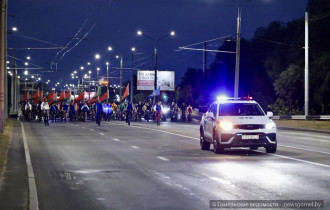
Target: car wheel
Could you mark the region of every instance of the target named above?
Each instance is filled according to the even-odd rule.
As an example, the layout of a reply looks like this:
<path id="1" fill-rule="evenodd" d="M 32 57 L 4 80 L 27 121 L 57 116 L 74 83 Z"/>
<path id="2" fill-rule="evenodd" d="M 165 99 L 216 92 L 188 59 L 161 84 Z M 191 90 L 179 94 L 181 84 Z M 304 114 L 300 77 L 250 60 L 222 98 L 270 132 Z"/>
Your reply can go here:
<path id="1" fill-rule="evenodd" d="M 250 150 L 258 150 L 258 146 L 252 146 L 251 145 Z"/>
<path id="2" fill-rule="evenodd" d="M 269 153 L 275 153 L 277 149 L 277 143 L 274 144 L 266 147 L 266 152 Z"/>
<path id="3" fill-rule="evenodd" d="M 217 154 L 219 154 L 223 152 L 224 150 L 223 146 L 220 143 L 218 133 L 216 130 L 214 130 L 213 135 L 213 144 L 214 152 Z"/>
<path id="4" fill-rule="evenodd" d="M 210 142 L 206 141 L 204 135 L 204 131 L 202 127 L 200 129 L 200 142 L 201 150 L 209 150 L 210 148 Z"/>

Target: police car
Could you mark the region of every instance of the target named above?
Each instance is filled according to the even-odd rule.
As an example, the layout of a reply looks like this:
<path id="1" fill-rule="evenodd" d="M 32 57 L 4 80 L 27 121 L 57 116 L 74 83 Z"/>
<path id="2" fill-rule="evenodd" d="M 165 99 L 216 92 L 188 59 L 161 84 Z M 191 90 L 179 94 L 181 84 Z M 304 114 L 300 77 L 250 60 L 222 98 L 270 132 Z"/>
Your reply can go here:
<path id="1" fill-rule="evenodd" d="M 273 113 L 269 112 L 265 113 L 257 102 L 250 97 L 240 98 L 233 98 L 219 97 L 209 108 L 207 112 L 203 115 L 200 124 L 200 144 L 202 150 L 210 150 L 210 144 L 213 144 L 214 153 L 219 153 L 223 152 L 225 148 L 240 147 L 247 147 L 252 150 L 256 150 L 260 147 L 264 147 L 267 153 L 275 153 L 277 148 L 276 131 L 276 126 L 272 119 Z"/>

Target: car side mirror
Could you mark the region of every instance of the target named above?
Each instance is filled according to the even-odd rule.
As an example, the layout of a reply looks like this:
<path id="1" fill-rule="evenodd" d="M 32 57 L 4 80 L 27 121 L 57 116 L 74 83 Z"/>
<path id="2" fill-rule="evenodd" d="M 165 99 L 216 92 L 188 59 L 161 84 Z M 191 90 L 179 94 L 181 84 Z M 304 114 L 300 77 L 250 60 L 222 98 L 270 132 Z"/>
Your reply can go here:
<path id="1" fill-rule="evenodd" d="M 273 112 L 268 111 L 267 114 L 267 116 L 270 117 L 268 118 L 273 117 Z"/>
<path id="2" fill-rule="evenodd" d="M 213 112 L 208 112 L 207 115 L 207 117 L 212 118 L 214 118 L 214 116 Z"/>

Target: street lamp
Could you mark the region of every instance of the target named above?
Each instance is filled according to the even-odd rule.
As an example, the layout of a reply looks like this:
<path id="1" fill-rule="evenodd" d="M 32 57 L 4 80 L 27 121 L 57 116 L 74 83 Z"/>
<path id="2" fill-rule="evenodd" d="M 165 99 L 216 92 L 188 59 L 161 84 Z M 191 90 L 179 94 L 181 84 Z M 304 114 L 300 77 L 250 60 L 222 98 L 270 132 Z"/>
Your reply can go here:
<path id="1" fill-rule="evenodd" d="M 157 39 L 155 39 L 152 37 L 143 33 L 142 32 L 140 29 L 138 32 L 137 30 L 137 35 L 142 36 L 142 35 L 150 39 L 154 42 L 154 72 L 155 76 L 154 83 L 154 90 L 157 90 L 157 64 L 158 66 L 157 59 L 157 54 L 158 42 L 163 39 L 169 36 L 174 36 L 175 34 L 175 32 L 173 31 L 164 35 Z M 156 103 L 156 96 L 154 96 L 154 103 Z"/>
<path id="2" fill-rule="evenodd" d="M 133 46 L 131 49 L 132 52 L 131 57 L 131 82 L 130 91 L 130 95 L 131 103 L 133 103 L 133 71 L 134 57 L 134 53 L 136 50 L 135 46 L 134 48 Z"/>
<path id="3" fill-rule="evenodd" d="M 109 64 L 111 63 L 107 62 L 106 61 L 107 73 L 106 75 L 107 79 L 107 85 L 106 83 L 107 87 L 107 103 L 109 103 L 108 99 L 109 97 Z"/>
<path id="4" fill-rule="evenodd" d="M 100 57 L 100 54 L 95 54 L 95 59 L 98 59 L 96 60 L 100 59 L 101 55 Z"/>
<path id="5" fill-rule="evenodd" d="M 116 59 L 119 59 L 120 57 L 120 87 L 119 85 L 120 91 L 120 99 L 121 101 L 122 93 L 122 78 L 123 64 L 123 56 L 116 55 Z"/>

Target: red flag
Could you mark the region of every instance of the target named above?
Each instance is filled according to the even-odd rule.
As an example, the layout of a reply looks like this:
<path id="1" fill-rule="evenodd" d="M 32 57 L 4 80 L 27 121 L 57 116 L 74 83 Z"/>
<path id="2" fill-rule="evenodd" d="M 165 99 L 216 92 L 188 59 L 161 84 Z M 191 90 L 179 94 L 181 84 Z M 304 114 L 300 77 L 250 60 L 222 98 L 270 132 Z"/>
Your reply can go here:
<path id="1" fill-rule="evenodd" d="M 64 100 L 66 100 L 70 98 L 71 96 L 71 89 L 69 89 L 65 94 Z"/>
<path id="2" fill-rule="evenodd" d="M 38 90 L 31 96 L 30 100 L 35 99 L 38 97 L 39 97 L 40 93 L 39 92 L 39 87 Z"/>
<path id="3" fill-rule="evenodd" d="M 127 97 L 128 94 L 129 96 L 129 83 L 128 83 L 125 89 L 123 96 L 122 95 L 121 101 Z"/>
<path id="4" fill-rule="evenodd" d="M 41 91 L 39 91 L 39 95 L 38 96 L 34 101 L 35 105 L 36 104 L 41 100 L 42 100 L 43 96 L 43 92 Z"/>
<path id="5" fill-rule="evenodd" d="M 58 101 L 62 101 L 64 99 L 65 95 L 65 91 L 63 90 L 61 93 L 59 98 Z"/>
<path id="6" fill-rule="evenodd" d="M 83 91 L 83 92 L 79 94 L 77 98 L 74 99 L 74 103 L 76 103 L 84 99 L 85 91 Z"/>
<path id="7" fill-rule="evenodd" d="M 108 97 L 108 91 L 102 95 L 99 100 L 101 103 L 107 99 Z"/>
<path id="8" fill-rule="evenodd" d="M 21 103 L 27 100 L 29 96 L 29 92 L 26 92 L 22 99 L 21 99 L 20 103 Z"/>
<path id="9" fill-rule="evenodd" d="M 95 103 L 98 99 L 99 98 L 97 94 L 96 96 L 95 96 L 87 102 L 90 103 L 88 104 L 92 104 Z"/>
<path id="10" fill-rule="evenodd" d="M 47 98 L 49 100 L 53 100 L 55 96 L 55 91 L 51 91 L 53 92 L 49 94 Z"/>

